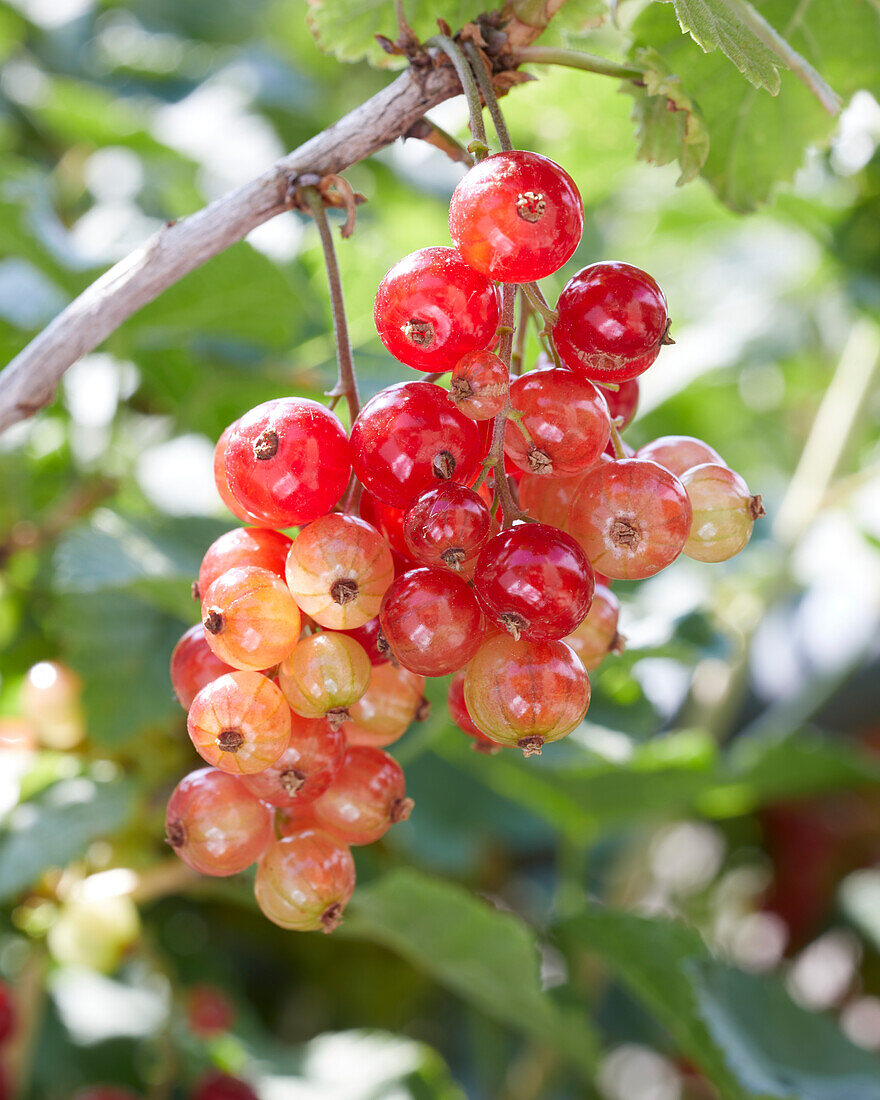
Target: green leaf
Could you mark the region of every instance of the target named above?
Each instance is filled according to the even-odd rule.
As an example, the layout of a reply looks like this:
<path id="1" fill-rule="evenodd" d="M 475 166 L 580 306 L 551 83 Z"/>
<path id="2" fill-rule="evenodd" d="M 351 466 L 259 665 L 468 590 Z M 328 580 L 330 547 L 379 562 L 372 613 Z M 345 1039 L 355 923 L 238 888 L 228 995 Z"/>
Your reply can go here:
<path id="1" fill-rule="evenodd" d="M 567 1011 L 540 989 L 538 946 L 534 935 L 520 919 L 510 913 L 498 911 L 464 889 L 411 870 L 396 870 L 370 886 L 358 888 L 340 931 L 349 936 L 372 940 L 393 950 L 495 1020 L 558 1047 L 589 1081 L 595 1070 L 596 1040 L 584 1015 Z"/>
<path id="2" fill-rule="evenodd" d="M 92 841 L 115 832 L 125 824 L 132 812 L 133 802 L 132 788 L 124 782 L 97 783 L 84 776 L 57 783 L 37 799 L 21 804 L 9 816 L 0 832 L 0 900 L 7 901 L 32 884 L 49 868 L 66 866 L 71 860 L 81 855 Z"/>
<path id="3" fill-rule="evenodd" d="M 709 150 L 709 135 L 700 111 L 683 89 L 679 78 L 668 71 L 662 58 L 655 50 L 640 49 L 636 51 L 636 59 L 645 69 L 643 86 L 626 80 L 620 90 L 635 97 L 632 117 L 635 122 L 638 141 L 637 156 L 641 159 L 661 166 L 677 160 L 682 169 L 677 184 L 682 185 L 697 176 L 705 163 Z"/>

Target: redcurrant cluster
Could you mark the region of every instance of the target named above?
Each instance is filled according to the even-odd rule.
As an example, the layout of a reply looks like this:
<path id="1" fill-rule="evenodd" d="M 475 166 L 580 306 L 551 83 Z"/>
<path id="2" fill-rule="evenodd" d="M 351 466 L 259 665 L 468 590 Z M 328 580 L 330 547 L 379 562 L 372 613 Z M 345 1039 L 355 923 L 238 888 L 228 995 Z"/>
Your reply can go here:
<path id="1" fill-rule="evenodd" d="M 353 890 L 355 874 L 349 846 L 371 843 L 410 813 L 402 769 L 385 751 L 424 710 L 424 677 L 452 675 L 448 697 L 451 718 L 484 752 L 517 746 L 528 756 L 571 732 L 583 719 L 591 699 L 588 671 L 622 647 L 612 580 L 651 577 L 683 553 L 702 561 L 724 561 L 746 545 L 761 503 L 708 445 L 686 437 L 661 438 L 634 454 L 619 438 L 638 405 L 638 378 L 655 360 L 670 328 L 664 294 L 649 275 L 625 263 L 599 262 L 576 273 L 551 311 L 535 283 L 572 257 L 584 227 L 582 201 L 570 176 L 543 155 L 518 151 L 488 156 L 469 171 L 452 196 L 449 221 L 454 247 L 422 248 L 392 267 L 379 286 L 374 311 L 380 339 L 395 358 L 413 369 L 452 376 L 449 390 L 425 379 L 391 385 L 372 398 L 355 418 L 349 435 L 330 409 L 294 396 L 254 407 L 222 434 L 214 456 L 217 490 L 246 526 L 223 535 L 205 554 L 197 584 L 203 622 L 183 636 L 172 657 L 172 677 L 193 743 L 209 766 L 183 779 L 168 804 L 167 839 L 188 865 L 206 874 L 228 876 L 257 861 L 256 896 L 263 913 L 285 928 L 332 930 Z M 513 283 L 541 319 L 549 360 L 523 375 L 511 374 Z"/>

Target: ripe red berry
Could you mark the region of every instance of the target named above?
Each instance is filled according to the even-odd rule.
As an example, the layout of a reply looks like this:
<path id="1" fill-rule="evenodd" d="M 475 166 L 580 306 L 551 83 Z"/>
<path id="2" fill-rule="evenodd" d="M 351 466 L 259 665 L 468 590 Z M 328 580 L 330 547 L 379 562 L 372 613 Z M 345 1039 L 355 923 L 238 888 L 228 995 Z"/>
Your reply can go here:
<path id="1" fill-rule="evenodd" d="M 387 350 L 401 362 L 417 370 L 434 372 L 451 370 L 464 353 L 488 348 L 494 340 L 499 314 L 496 291 L 490 280 L 470 268 L 453 248 L 431 247 L 412 252 L 391 268 L 381 281 L 376 295 L 374 315 L 378 333 Z"/>
<path id="2" fill-rule="evenodd" d="M 247 512 L 259 517 L 264 525 L 279 528 L 307 523 L 330 511 L 342 495 L 350 478 L 351 466 L 348 442 L 344 428 L 335 414 L 321 404 L 304 398 L 294 397 L 273 400 L 255 407 L 241 417 L 230 434 L 225 452 L 225 473 L 229 487 L 236 500 Z"/>
<path id="3" fill-rule="evenodd" d="M 186 1012 L 189 1029 L 196 1035 L 203 1038 L 208 1038 L 224 1034 L 232 1028 L 234 1021 L 234 1010 L 231 1001 L 221 989 L 207 984 L 199 984 L 188 988 L 186 995 Z"/>
<path id="4" fill-rule="evenodd" d="M 393 551 L 404 558 L 408 557 L 408 551 L 403 532 L 403 518 L 405 509 L 396 507 L 382 502 L 365 489 L 362 494 L 359 509 L 361 517 L 378 530 L 386 540 Z"/>
<path id="5" fill-rule="evenodd" d="M 400 383 L 382 390 L 366 403 L 352 428 L 351 443 L 353 462 L 357 477 L 374 496 L 384 503 L 404 510 L 419 493 L 450 480 L 466 485 L 474 480 L 488 448 L 485 436 L 476 423 L 461 414 L 449 400 L 446 391 L 431 382 Z"/>
<path id="6" fill-rule="evenodd" d="M 615 462 L 598 464 L 586 474 L 573 499 L 569 529 L 585 551 L 594 567 L 606 576 L 618 579 L 637 579 L 652 576 L 670 564 L 681 552 L 687 539 L 691 523 L 691 506 L 681 482 L 667 470 L 655 463 L 637 459 L 626 459 Z"/>
<path id="7" fill-rule="evenodd" d="M 211 649 L 206 640 L 204 627 L 199 622 L 184 633 L 173 650 L 170 663 L 170 675 L 173 689 L 181 705 L 188 710 L 197 693 L 208 684 L 220 676 L 233 671 L 232 667 L 218 658 Z"/>
<path id="8" fill-rule="evenodd" d="M 464 580 L 445 569 L 419 568 L 408 572 L 394 581 L 383 600 L 380 616 L 383 631 L 393 653 L 403 667 L 421 675 L 444 675 L 462 667 L 476 651 L 482 636 L 482 613 L 473 592 Z"/>
<path id="9" fill-rule="evenodd" d="M 201 594 L 206 592 L 214 580 L 231 568 L 252 566 L 262 568 L 284 578 L 285 564 L 291 541 L 286 535 L 268 528 L 235 528 L 221 536 L 209 547 L 202 560 L 197 583 L 197 592 Z"/>
<path id="10" fill-rule="evenodd" d="M 692 506 L 693 518 L 689 536 L 683 550 L 688 557 L 705 562 L 719 562 L 728 560 L 743 549 L 750 539 L 755 519 L 765 514 L 760 496 L 753 496 L 741 476 L 723 465 L 707 463 L 686 470 L 681 480 Z"/>
<path id="11" fill-rule="evenodd" d="M 704 441 L 689 436 L 671 435 L 658 438 L 640 448 L 636 454 L 637 458 L 657 463 L 680 478 L 688 470 L 698 465 L 709 463 L 721 466 L 725 465 L 719 454 Z"/>
<path id="12" fill-rule="evenodd" d="M 640 388 L 637 377 L 619 383 L 618 390 L 604 388 L 602 392 L 607 404 L 610 420 L 615 421 L 620 421 L 616 426 L 620 432 L 629 425 L 633 419 L 638 407 Z"/>
<path id="13" fill-rule="evenodd" d="M 520 506 L 528 515 L 542 523 L 563 530 L 567 530 L 572 499 L 584 476 L 585 470 L 569 477 L 559 477 L 549 478 L 540 475 L 524 473 L 519 483 L 518 493 Z"/>
<path id="14" fill-rule="evenodd" d="M 0 982 L 0 1044 L 5 1043 L 14 1033 L 16 1025 L 16 1010 L 11 987 L 4 982 Z"/>
<path id="15" fill-rule="evenodd" d="M 373 666 L 384 664 L 390 660 L 390 649 L 381 628 L 381 624 L 378 615 L 362 626 L 343 632 L 359 643 L 364 650 Z"/>
<path id="16" fill-rule="evenodd" d="M 234 672 L 216 679 L 198 693 L 189 710 L 187 728 L 196 750 L 210 764 L 232 774 L 246 774 L 260 771 L 274 763 L 286 749 L 290 738 L 291 723 L 289 707 L 279 688 L 266 677 L 257 672 Z"/>
<path id="17" fill-rule="evenodd" d="M 301 614 L 284 581 L 276 574 L 265 569 L 249 566 L 230 569 L 215 580 L 202 595 L 202 620 L 208 645 L 220 659 L 238 669 L 257 671 L 272 667 L 288 656 L 297 644 L 301 626 Z"/>
<path id="18" fill-rule="evenodd" d="M 257 1094 L 246 1082 L 222 1073 L 212 1071 L 199 1081 L 189 1100 L 258 1100 Z"/>
<path id="19" fill-rule="evenodd" d="M 567 366 L 592 380 L 618 383 L 638 376 L 653 363 L 667 334 L 669 324 L 665 297 L 656 282 L 644 271 L 625 263 L 606 261 L 588 266 L 580 271 L 565 285 L 557 304 L 559 318 L 552 331 L 559 355 Z"/>
<path id="20" fill-rule="evenodd" d="M 399 763 L 381 749 L 364 746 L 349 747 L 342 766 L 332 785 L 314 804 L 315 817 L 319 824 L 349 844 L 356 845 L 370 844 L 382 837 L 392 825 L 408 819 L 414 803 L 406 797 L 404 773 Z"/>
<path id="21" fill-rule="evenodd" d="M 466 670 L 462 669 L 455 672 L 450 681 L 447 696 L 447 704 L 451 720 L 459 729 L 473 740 L 472 749 L 491 755 L 500 752 L 501 746 L 486 737 L 473 722 L 468 711 L 464 696 L 464 683 L 466 675 Z"/>
<path id="22" fill-rule="evenodd" d="M 505 405 L 509 387 L 509 372 L 503 361 L 490 350 L 466 353 L 453 368 L 449 396 L 461 413 L 472 420 L 482 421 L 494 418 Z"/>
<path id="23" fill-rule="evenodd" d="M 594 583 L 592 567 L 582 549 L 570 535 L 543 524 L 524 524 L 502 531 L 491 540 L 480 554 L 475 573 L 475 588 L 484 609 L 517 639 L 549 640 L 562 638 L 571 633 L 587 614 L 592 599 Z"/>
<path id="24" fill-rule="evenodd" d="M 353 892 L 355 883 L 355 866 L 347 843 L 321 828 L 314 827 L 291 833 L 270 845 L 258 866 L 255 882 L 255 894 L 258 906 L 267 918 L 282 927 L 290 930 L 331 932 L 340 922 L 343 910 Z"/>
<path id="25" fill-rule="evenodd" d="M 608 442 L 610 427 L 606 403 L 599 391 L 590 381 L 568 370 L 556 368 L 532 371 L 514 380 L 511 386 L 511 405 L 521 416 L 518 422 L 507 421 L 504 444 L 505 454 L 523 471 L 548 477 L 567 477 L 583 471 L 598 460 Z"/>
<path id="26" fill-rule="evenodd" d="M 188 774 L 176 787 L 169 801 L 166 814 L 166 839 L 179 857 L 194 870 L 210 876 L 229 876 L 244 870 L 256 861 L 272 840 L 272 815 L 269 809 L 244 787 L 240 779 L 213 768 L 203 768 Z"/>
<path id="27" fill-rule="evenodd" d="M 443 486 L 425 491 L 414 500 L 404 514 L 404 534 L 410 555 L 420 564 L 459 571 L 464 563 L 475 558 L 490 536 L 491 518 L 488 506 L 481 496 L 469 488 L 453 483 L 448 483 Z"/>
<path id="28" fill-rule="evenodd" d="M 385 539 L 371 524 L 358 517 L 331 512 L 305 527 L 293 542 L 287 561 L 286 572 L 287 583 L 299 607 L 319 625 L 335 630 L 358 628 L 376 616 L 383 596 L 393 578 L 394 572 L 390 549 Z"/>
<path id="29" fill-rule="evenodd" d="M 226 449 L 231 435 L 237 424 L 237 421 L 223 430 L 215 446 L 213 460 L 213 468 L 215 484 L 219 494 L 224 504 L 242 523 L 263 526 L 262 521 L 257 517 L 252 515 L 240 505 L 230 490 L 226 474 Z"/>
<path id="30" fill-rule="evenodd" d="M 348 709 L 366 692 L 373 667 L 360 644 L 348 635 L 337 632 L 326 631 L 304 638 L 289 657 L 278 668 L 278 682 L 292 710 L 303 717 L 317 719 L 326 715 L 334 725 L 340 724 L 348 715 Z"/>
<path id="31" fill-rule="evenodd" d="M 275 807 L 287 808 L 313 801 L 330 786 L 342 764 L 346 748 L 345 734 L 324 718 L 318 719 L 306 718 L 291 712 L 291 734 L 288 747 L 274 763 L 262 771 L 241 777 L 241 781 L 254 796 Z"/>
<path id="32" fill-rule="evenodd" d="M 349 745 L 367 745 L 379 748 L 387 746 L 400 738 L 426 707 L 424 696 L 425 678 L 402 667 L 390 663 L 373 667 L 370 683 L 366 692 L 350 709 L 351 720 L 342 726 Z"/>
<path id="33" fill-rule="evenodd" d="M 471 267 L 496 281 L 522 283 L 544 278 L 557 270 L 572 256 L 581 238 L 584 216 L 582 200 L 573 180 L 558 164 L 537 153 L 515 149 L 489 156 L 470 169 L 456 187 L 450 203 L 449 218 L 450 234 L 460 254 Z"/>
<path id="34" fill-rule="evenodd" d="M 604 584 L 596 584 L 590 610 L 581 624 L 570 634 L 564 640 L 580 659 L 587 671 L 596 668 L 609 653 L 622 653 L 624 648 L 624 639 L 617 631 L 619 615 L 619 601 Z"/>
<path id="35" fill-rule="evenodd" d="M 580 661 L 563 641 L 517 641 L 507 634 L 496 634 L 485 641 L 466 669 L 464 692 L 467 709 L 474 723 L 484 735 L 503 745 L 519 747 L 525 755 L 540 754 L 543 744 L 563 738 L 577 726 L 586 714 L 590 698 L 589 678 Z"/>

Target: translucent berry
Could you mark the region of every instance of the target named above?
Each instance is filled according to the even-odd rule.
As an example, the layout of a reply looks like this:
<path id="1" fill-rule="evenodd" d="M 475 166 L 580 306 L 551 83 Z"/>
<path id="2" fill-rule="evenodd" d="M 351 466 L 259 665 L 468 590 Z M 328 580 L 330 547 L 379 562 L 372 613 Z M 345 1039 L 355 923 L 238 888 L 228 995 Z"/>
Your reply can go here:
<path id="1" fill-rule="evenodd" d="M 224 1034 L 232 1028 L 234 1021 L 234 1009 L 230 1000 L 222 990 L 215 986 L 207 984 L 198 984 L 189 988 L 186 993 L 186 1009 L 187 1021 L 190 1031 L 202 1038 L 208 1038 Z"/>
<path id="2" fill-rule="evenodd" d="M 222 675 L 234 671 L 232 667 L 219 659 L 209 647 L 202 624 L 198 623 L 184 633 L 173 650 L 170 663 L 170 675 L 173 689 L 183 709 L 188 710 L 197 693 L 208 684 Z"/>
<path id="3" fill-rule="evenodd" d="M 245 1081 L 217 1071 L 211 1071 L 199 1081 L 190 1096 L 189 1100 L 259 1100 L 256 1093 Z"/>
<path id="4" fill-rule="evenodd" d="M 424 696 L 425 678 L 406 669 L 389 663 L 373 667 L 369 687 L 359 701 L 350 708 L 351 720 L 344 724 L 343 729 L 349 744 L 367 745 L 382 748 L 398 740 L 412 723 L 420 718 L 426 705 Z"/>
<path id="5" fill-rule="evenodd" d="M 577 273 L 564 287 L 557 304 L 559 318 L 552 331 L 559 355 L 567 366 L 592 380 L 619 383 L 638 376 L 654 362 L 662 343 L 666 342 L 669 322 L 665 297 L 656 282 L 644 271 L 625 263 L 606 261 L 588 266 Z"/>
<path id="6" fill-rule="evenodd" d="M 511 404 L 520 416 L 516 421 L 507 420 L 504 444 L 505 453 L 522 471 L 547 477 L 567 477 L 583 471 L 598 460 L 608 442 L 610 427 L 605 400 L 592 382 L 570 371 L 558 367 L 530 372 L 514 380 L 511 386 Z"/>
<path id="7" fill-rule="evenodd" d="M 241 506 L 231 492 L 226 475 L 226 449 L 231 435 L 237 424 L 237 421 L 225 428 L 221 434 L 214 449 L 213 468 L 215 483 L 219 494 L 225 506 L 243 523 L 261 526 L 265 526 L 259 518 L 254 516 Z"/>
<path id="8" fill-rule="evenodd" d="M 233 672 L 214 680 L 198 693 L 189 710 L 187 728 L 196 750 L 210 764 L 232 774 L 247 774 L 260 771 L 274 763 L 284 751 L 290 739 L 291 720 L 288 706 L 279 688 L 264 675 L 254 672 Z"/>
<path id="9" fill-rule="evenodd" d="M 618 390 L 603 389 L 602 393 L 605 398 L 611 420 L 616 422 L 617 429 L 621 431 L 629 425 L 633 419 L 638 407 L 640 388 L 637 377 L 619 383 Z"/>
<path id="10" fill-rule="evenodd" d="M 679 478 L 688 470 L 695 466 L 710 463 L 721 466 L 725 465 L 718 453 L 704 441 L 688 436 L 672 435 L 658 438 L 639 449 L 635 457 L 659 464 Z"/>
<path id="11" fill-rule="evenodd" d="M 451 370 L 464 353 L 488 348 L 493 343 L 498 323 L 498 299 L 492 282 L 468 266 L 453 248 L 431 247 L 418 250 L 405 257 L 389 270 L 380 283 L 375 300 L 375 322 L 380 339 L 391 354 L 400 361 L 417 370 L 434 372 Z"/>
<path id="12" fill-rule="evenodd" d="M 466 669 L 464 692 L 467 709 L 474 723 L 486 737 L 503 745 L 520 747 L 525 755 L 540 754 L 543 744 L 564 738 L 581 722 L 589 706 L 590 686 L 586 671 L 574 652 L 562 641 L 517 641 L 508 634 L 496 634 L 485 641 Z"/>
<path id="13" fill-rule="evenodd" d="M 491 525 L 489 509 L 482 497 L 469 488 L 453 483 L 448 483 L 437 488 L 428 490 L 418 496 L 408 508 L 404 517 L 404 534 L 410 555 L 420 564 L 459 571 L 465 562 L 475 558 L 489 537 Z"/>
<path id="14" fill-rule="evenodd" d="M 607 576 L 618 579 L 637 579 L 652 576 L 670 564 L 681 552 L 688 537 L 691 524 L 691 506 L 681 482 L 665 468 L 641 459 L 625 459 L 615 462 L 597 464 L 585 477 L 573 500 L 569 529 L 584 549 L 595 569 Z"/>
<path id="15" fill-rule="evenodd" d="M 197 593 L 205 593 L 216 579 L 231 568 L 252 566 L 263 568 L 283 578 L 287 555 L 292 542 L 286 535 L 269 528 L 235 528 L 221 536 L 209 547 L 202 560 L 197 583 Z"/>
<path id="16" fill-rule="evenodd" d="M 275 811 L 275 828 L 277 836 L 281 837 L 297 833 L 307 828 L 318 828 L 314 815 L 313 802 L 307 802 L 284 808 L 280 808 Z"/>
<path id="17" fill-rule="evenodd" d="M 688 557 L 705 562 L 719 562 L 728 560 L 741 551 L 750 539 L 755 519 L 765 514 L 760 496 L 753 496 L 741 476 L 723 465 L 707 463 L 690 468 L 682 476 L 682 482 L 692 506 L 693 518 L 689 535 L 683 551 Z"/>
<path id="18" fill-rule="evenodd" d="M 472 420 L 482 421 L 494 418 L 505 405 L 509 387 L 509 372 L 503 361 L 495 353 L 488 351 L 466 353 L 453 368 L 449 396 L 461 413 Z"/>
<path id="19" fill-rule="evenodd" d="M 429 382 L 412 382 L 395 385 L 382 390 L 366 403 L 352 428 L 351 439 L 353 462 L 358 479 L 381 502 L 404 510 L 419 493 L 450 480 L 466 485 L 474 480 L 488 447 L 485 437 L 475 422 L 462 415 L 449 400 L 445 390 Z"/>
<path id="20" fill-rule="evenodd" d="M 255 883 L 255 894 L 258 906 L 266 917 L 283 928 L 300 931 L 318 931 L 331 932 L 339 923 L 345 906 L 353 893 L 355 882 L 355 867 L 348 845 L 321 828 L 307 828 L 285 836 L 271 845 L 259 863 Z"/>
<path id="21" fill-rule="evenodd" d="M 373 666 L 386 663 L 390 658 L 390 650 L 387 640 L 382 632 L 380 619 L 376 616 L 360 627 L 345 632 L 362 646 Z"/>
<path id="22" fill-rule="evenodd" d="M 491 540 L 480 554 L 475 573 L 475 588 L 483 608 L 517 639 L 549 640 L 566 637 L 582 621 L 590 607 L 594 586 L 593 571 L 582 549 L 570 535 L 543 524 L 525 524 L 502 531 Z"/>
<path id="23" fill-rule="evenodd" d="M 537 153 L 515 149 L 487 157 L 470 169 L 456 187 L 450 203 L 449 218 L 450 234 L 460 254 L 471 267 L 496 281 L 521 283 L 543 278 L 558 270 L 573 254 L 581 238 L 584 216 L 582 200 L 573 180 L 557 163 Z"/>
<path id="24" fill-rule="evenodd" d="M 368 687 L 372 669 L 369 659 L 361 646 L 351 637 L 342 633 L 326 631 L 303 639 L 290 656 L 279 668 L 278 675 L 279 684 L 293 711 L 306 718 L 320 718 L 326 715 L 333 724 L 338 724 L 348 717 L 347 709 L 359 700 Z"/>
<path id="25" fill-rule="evenodd" d="M 309 522 L 330 511 L 344 492 L 352 471 L 347 435 L 339 419 L 325 406 L 305 398 L 291 397 L 262 403 L 242 416 L 229 436 L 225 456 L 225 473 L 232 495 L 244 509 L 271 527 L 288 527 Z"/>
<path id="26" fill-rule="evenodd" d="M 412 800 L 406 797 L 404 773 L 399 764 L 388 754 L 377 748 L 362 746 L 355 746 L 348 749 L 343 765 L 330 788 L 314 804 L 314 813 L 318 823 L 348 843 L 355 845 L 371 844 L 381 838 L 393 824 L 408 819 L 413 806 Z"/>
<path id="27" fill-rule="evenodd" d="M 193 870 L 211 876 L 229 876 L 242 871 L 257 861 L 272 839 L 272 815 L 270 809 L 248 791 L 239 778 L 213 768 L 204 768 L 188 774 L 176 787 L 169 801 L 166 814 L 166 839 L 177 855 Z"/>
<path id="28" fill-rule="evenodd" d="M 584 476 L 583 471 L 569 477 L 559 477 L 549 478 L 536 474 L 524 473 L 520 481 L 518 493 L 520 506 L 528 515 L 542 523 L 566 531 L 573 497 Z"/>
<path id="29" fill-rule="evenodd" d="M 22 717 L 32 725 L 42 746 L 52 749 L 66 751 L 80 743 L 86 732 L 85 718 L 82 706 L 82 682 L 78 674 L 63 663 L 56 661 L 40 661 L 29 668 L 23 683 L 20 696 Z"/>
<path id="30" fill-rule="evenodd" d="M 482 613 L 473 592 L 465 581 L 446 569 L 419 568 L 408 572 L 394 581 L 383 600 L 380 616 L 383 632 L 394 655 L 403 667 L 422 675 L 444 675 L 462 667 L 476 651 L 482 635 Z"/>
<path id="31" fill-rule="evenodd" d="M 298 642 L 301 625 L 300 611 L 285 583 L 278 575 L 262 568 L 249 566 L 232 568 L 216 579 L 202 595 L 202 620 L 208 645 L 219 658 L 235 668 L 256 671 L 273 667 L 289 655 Z"/>
<path id="32" fill-rule="evenodd" d="M 275 807 L 287 808 L 312 801 L 319 796 L 330 786 L 342 764 L 346 748 L 345 736 L 341 729 L 333 727 L 328 720 L 306 718 L 291 712 L 291 734 L 288 747 L 274 763 L 260 772 L 242 777 L 242 782 L 254 796 Z"/>
<path id="33" fill-rule="evenodd" d="M 463 732 L 473 740 L 472 748 L 477 751 L 491 755 L 500 751 L 501 746 L 487 738 L 478 728 L 470 717 L 464 697 L 464 684 L 466 673 L 462 668 L 452 676 L 447 693 L 447 704 L 451 720 Z"/>
<path id="34" fill-rule="evenodd" d="M 387 541 L 393 552 L 404 557 L 409 556 L 403 533 L 403 518 L 405 509 L 386 504 L 374 497 L 366 488 L 362 494 L 359 509 L 361 517 L 378 530 Z"/>
<path id="35" fill-rule="evenodd" d="M 350 629 L 362 626 L 377 615 L 382 598 L 393 578 L 394 572 L 390 549 L 385 539 L 371 524 L 355 516 L 331 513 L 311 523 L 301 531 L 291 546 L 286 569 L 287 583 L 299 607 L 321 626 L 336 630 Z"/>
<path id="36" fill-rule="evenodd" d="M 597 667 L 609 653 L 622 653 L 624 648 L 624 639 L 617 631 L 619 616 L 619 601 L 605 585 L 596 584 L 590 610 L 581 624 L 564 640 L 580 659 L 585 668 L 589 671 Z"/>

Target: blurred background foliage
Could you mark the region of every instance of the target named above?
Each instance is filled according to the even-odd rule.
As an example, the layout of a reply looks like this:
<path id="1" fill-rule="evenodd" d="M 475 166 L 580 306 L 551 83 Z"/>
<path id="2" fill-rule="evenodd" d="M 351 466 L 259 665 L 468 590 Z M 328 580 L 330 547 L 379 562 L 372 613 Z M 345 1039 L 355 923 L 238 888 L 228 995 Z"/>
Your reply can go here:
<path id="1" fill-rule="evenodd" d="M 154 1097 L 181 1096 L 210 1065 L 248 1077 L 264 1099 L 335 1098 L 702 1100 L 755 1097 L 874 1100 L 880 1097 L 880 425 L 880 110 L 876 7 L 869 1 L 758 4 L 848 101 L 835 122 L 790 73 L 777 99 L 751 86 L 719 51 L 705 55 L 678 29 L 671 4 L 623 3 L 617 28 L 597 0 L 571 0 L 572 12 L 550 38 L 671 72 L 701 138 L 682 163 L 653 168 L 635 157 L 676 160 L 680 138 L 645 90 L 587 73 L 550 69 L 503 101 L 516 144 L 550 154 L 576 178 L 588 209 L 583 245 L 548 295 L 576 268 L 597 258 L 621 258 L 652 271 L 668 294 L 677 342 L 644 379 L 641 413 L 626 437 L 635 446 L 667 432 L 705 437 L 764 499 L 768 514 L 742 557 L 713 569 L 687 559 L 641 585 L 616 584 L 628 649 L 596 671 L 588 722 L 538 761 L 476 755 L 446 718 L 443 681 L 432 685 L 433 714 L 395 747 L 418 809 L 380 845 L 357 851 L 359 886 L 341 930 L 330 938 L 282 933 L 255 912 L 248 881 L 192 880 L 165 851 L 161 825 L 168 791 L 195 762 L 166 670 L 173 643 L 197 615 L 189 590 L 205 546 L 228 526 L 211 480 L 212 441 L 249 405 L 287 392 L 319 397 L 336 374 L 324 273 L 315 229 L 294 212 L 272 221 L 159 297 L 70 370 L 53 405 L 0 438 L 0 736 L 7 747 L 0 757 L 0 975 L 14 988 L 20 1024 L 2 1058 L 24 1097 L 62 1100 L 91 1081 L 115 1082 Z M 383 85 L 388 75 L 317 51 L 301 0 L 19 0 L 0 4 L 0 356 L 7 361 L 74 295 L 168 219 L 181 217 L 257 173 Z M 382 273 L 406 251 L 447 241 L 446 202 L 462 170 L 425 144 L 408 140 L 346 173 L 366 198 L 353 240 L 338 247 L 359 374 L 367 394 L 408 374 L 383 353 L 372 328 L 372 296 Z M 373 30 L 393 30 L 390 4 L 322 3 L 311 16 L 347 59 L 363 56 Z M 193 1033 L 188 993 L 205 981 L 224 991 L 233 1021 L 208 1038 Z M 24 680 L 57 675 L 46 662 L 63 662 L 64 716 L 36 713 Z M 465 106 L 454 100 L 431 116 L 464 138 Z"/>

